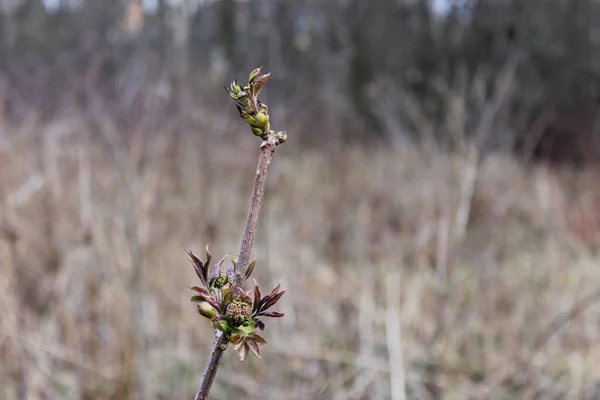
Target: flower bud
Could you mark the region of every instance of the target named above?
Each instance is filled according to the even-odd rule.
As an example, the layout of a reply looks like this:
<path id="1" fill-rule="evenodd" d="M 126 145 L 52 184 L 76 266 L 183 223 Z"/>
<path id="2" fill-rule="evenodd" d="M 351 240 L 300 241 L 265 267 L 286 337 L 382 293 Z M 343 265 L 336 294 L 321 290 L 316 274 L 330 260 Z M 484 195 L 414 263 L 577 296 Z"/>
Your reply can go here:
<path id="1" fill-rule="evenodd" d="M 249 83 L 252 84 L 258 77 L 261 71 L 261 67 L 255 69 L 250 73 L 249 78 Z"/>
<path id="2" fill-rule="evenodd" d="M 209 319 L 211 319 L 217 316 L 218 314 L 217 310 L 211 305 L 207 302 L 203 302 L 198 305 L 198 312 L 203 316 Z"/>
<path id="3" fill-rule="evenodd" d="M 229 276 L 226 271 L 221 271 L 214 283 L 214 287 L 220 289 L 226 285 L 226 284 L 234 282 L 233 281 L 233 277 Z"/>
<path id="4" fill-rule="evenodd" d="M 277 139 L 279 143 L 279 144 L 284 143 L 287 139 L 287 133 L 284 131 L 280 131 L 276 133 L 275 136 Z"/>
<path id="5" fill-rule="evenodd" d="M 241 114 L 241 118 L 247 123 L 253 126 L 256 126 L 256 118 L 245 112 L 242 112 Z"/>
<path id="6" fill-rule="evenodd" d="M 252 127 L 252 131 L 254 135 L 258 136 L 262 136 L 263 134 L 263 130 L 259 128 L 255 127 Z"/>
<path id="7" fill-rule="evenodd" d="M 254 126 L 263 129 L 269 129 L 269 116 L 263 112 L 261 111 L 256 115 L 255 120 Z"/>
<path id="8" fill-rule="evenodd" d="M 229 304 L 225 313 L 225 320 L 232 326 L 237 327 L 244 324 L 247 321 L 251 319 L 252 315 L 252 305 L 247 302 L 237 299 L 239 300 L 235 300 Z"/>

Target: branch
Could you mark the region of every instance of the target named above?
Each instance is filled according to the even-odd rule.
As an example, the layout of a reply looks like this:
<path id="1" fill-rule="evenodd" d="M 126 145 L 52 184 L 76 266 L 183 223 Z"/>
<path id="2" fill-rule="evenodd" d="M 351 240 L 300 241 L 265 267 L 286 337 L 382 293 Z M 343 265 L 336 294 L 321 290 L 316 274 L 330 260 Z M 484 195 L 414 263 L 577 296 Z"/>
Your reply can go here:
<path id="1" fill-rule="evenodd" d="M 234 350 L 238 351 L 242 362 L 251 351 L 260 358 L 258 346 L 267 342 L 253 331 L 259 328 L 264 330 L 264 323 L 255 318 L 259 316 L 272 317 L 283 317 L 282 313 L 272 312 L 266 313 L 266 309 L 275 304 L 286 290 L 279 290 L 279 285 L 268 295 L 261 298 L 260 291 L 257 286 L 254 293 L 254 304 L 249 296 L 236 289 L 241 288 L 252 271 L 254 263 L 250 266 L 250 256 L 258 223 L 258 219 L 263 200 L 268 172 L 276 146 L 286 141 L 287 137 L 285 131 L 275 132 L 270 128 L 268 107 L 257 99 L 257 95 L 267 81 L 270 74 L 260 75 L 261 68 L 257 68 L 250 74 L 248 85 L 241 88 L 235 79 L 227 90 L 230 96 L 235 102 L 241 118 L 250 125 L 253 134 L 262 138 L 252 195 L 237 262 L 233 260 L 235 269 L 223 278 L 220 277 L 220 263 L 216 264 L 214 278 L 209 279 L 208 268 L 210 261 L 210 254 L 207 248 L 207 260 L 204 264 L 191 253 L 197 274 L 202 281 L 204 288 L 196 287 L 197 296 L 192 297 L 199 301 L 198 310 L 204 316 L 211 319 L 216 329 L 215 340 L 196 395 L 195 400 L 206 399 L 216 375 L 222 355 L 227 348 L 229 341 L 233 340 Z M 245 328 L 249 327 L 250 331 L 241 329 L 240 320 L 246 321 Z M 225 284 L 218 279 L 232 279 Z M 219 295 L 212 296 L 214 289 Z M 206 306 L 202 312 L 201 304 Z"/>
<path id="2" fill-rule="evenodd" d="M 229 338 L 220 331 L 216 330 L 215 339 L 208 362 L 207 363 L 197 392 L 193 400 L 203 400 L 208 398 L 209 391 L 216 376 L 220 361 L 228 345 Z"/>
<path id="3" fill-rule="evenodd" d="M 261 145 L 259 158 L 257 166 L 255 179 L 251 201 L 249 208 L 236 268 L 234 285 L 241 288 L 246 278 L 246 274 L 250 260 L 250 256 L 254 242 L 254 237 L 257 228 L 259 212 L 262 206 L 268 172 L 277 142 L 276 138 L 271 134 Z"/>

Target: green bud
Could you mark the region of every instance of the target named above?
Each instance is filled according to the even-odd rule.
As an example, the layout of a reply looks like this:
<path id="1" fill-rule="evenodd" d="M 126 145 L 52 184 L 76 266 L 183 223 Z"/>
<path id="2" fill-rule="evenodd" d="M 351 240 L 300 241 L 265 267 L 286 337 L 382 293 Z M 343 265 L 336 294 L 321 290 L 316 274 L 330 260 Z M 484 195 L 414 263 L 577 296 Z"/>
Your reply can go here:
<path id="1" fill-rule="evenodd" d="M 207 302 L 203 302 L 198 305 L 198 312 L 203 316 L 209 319 L 211 319 L 217 316 L 218 314 L 217 310 L 211 305 Z"/>
<path id="2" fill-rule="evenodd" d="M 252 84 L 256 79 L 259 75 L 262 67 L 260 67 L 255 69 L 250 73 L 249 78 L 249 83 Z"/>
<path id="3" fill-rule="evenodd" d="M 252 131 L 254 135 L 258 136 L 262 136 L 263 134 L 263 130 L 259 128 L 255 127 L 252 127 Z"/>
<path id="4" fill-rule="evenodd" d="M 255 117 L 252 116 L 246 112 L 242 111 L 241 114 L 241 118 L 247 123 L 253 126 L 256 126 L 256 121 Z"/>
<path id="5" fill-rule="evenodd" d="M 264 130 L 268 130 L 270 126 L 269 121 L 269 115 L 261 111 L 256 115 L 255 120 L 254 126 L 260 128 Z"/>
<path id="6" fill-rule="evenodd" d="M 275 136 L 277 139 L 279 143 L 279 144 L 284 143 L 287 139 L 287 133 L 284 131 L 280 131 L 276 133 Z"/>
<path id="7" fill-rule="evenodd" d="M 233 278 L 226 273 L 228 272 L 223 271 L 222 270 L 214 283 L 214 287 L 219 288 L 217 289 L 222 289 L 222 292 L 225 285 L 230 284 L 233 282 Z"/>

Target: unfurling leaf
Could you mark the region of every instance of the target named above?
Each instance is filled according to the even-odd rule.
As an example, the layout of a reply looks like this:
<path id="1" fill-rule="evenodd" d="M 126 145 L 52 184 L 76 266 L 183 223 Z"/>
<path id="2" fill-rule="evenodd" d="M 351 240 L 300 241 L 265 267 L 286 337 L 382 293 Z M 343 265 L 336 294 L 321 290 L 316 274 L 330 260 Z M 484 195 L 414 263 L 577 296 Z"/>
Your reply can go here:
<path id="1" fill-rule="evenodd" d="M 209 286 L 214 286 L 215 281 L 216 281 L 220 274 L 220 268 L 225 259 L 225 257 L 224 257 L 221 259 L 215 264 L 213 274 L 211 274 L 209 281 Z"/>
<path id="2" fill-rule="evenodd" d="M 253 307 L 253 311 L 254 313 L 257 309 L 260 303 L 261 298 L 261 294 L 260 289 L 258 284 L 255 279 L 254 282 L 254 296 Z"/>
<path id="3" fill-rule="evenodd" d="M 209 297 L 208 295 L 195 295 L 190 298 L 190 301 L 194 303 L 199 304 L 203 302 L 208 301 Z"/>
<path id="4" fill-rule="evenodd" d="M 196 273 L 199 278 L 203 283 L 204 284 L 206 284 L 207 276 L 206 278 L 207 273 L 205 273 L 204 266 L 204 265 L 200 259 L 196 256 L 190 250 L 186 250 L 191 259 L 193 267 Z"/>
<path id="5" fill-rule="evenodd" d="M 217 303 L 212 297 L 205 300 L 212 306 L 221 314 L 223 311 L 223 310 L 219 303 Z"/>
<path id="6" fill-rule="evenodd" d="M 267 73 L 257 78 L 255 83 L 254 84 L 254 95 L 257 96 L 261 90 L 268 80 L 271 74 Z"/>
<path id="7" fill-rule="evenodd" d="M 197 286 L 190 286 L 189 288 L 192 290 L 197 292 L 203 295 L 207 295 L 208 297 L 209 293 L 208 290 L 205 288 Z"/>
<path id="8" fill-rule="evenodd" d="M 256 265 L 257 259 L 256 257 L 248 266 L 245 276 L 245 279 L 248 279 L 251 275 Z"/>
<path id="9" fill-rule="evenodd" d="M 249 78 L 249 84 L 253 84 L 255 82 L 259 75 L 261 71 L 262 67 L 260 67 L 255 69 L 250 73 Z"/>
<path id="10" fill-rule="evenodd" d="M 232 286 L 230 285 L 225 285 L 221 290 L 223 297 L 223 303 L 225 304 L 229 304 L 233 299 L 233 293 L 234 291 Z"/>
<path id="11" fill-rule="evenodd" d="M 286 289 L 279 291 L 280 287 L 279 283 L 270 293 L 261 299 L 257 308 L 258 312 L 261 313 L 266 310 L 273 306 L 285 293 Z"/>
<path id="12" fill-rule="evenodd" d="M 247 112 L 243 110 L 242 110 L 240 114 L 242 119 L 247 123 L 253 126 L 257 125 L 256 124 L 256 119 Z"/>
<path id="13" fill-rule="evenodd" d="M 209 245 L 207 244 L 205 248 L 206 258 L 206 260 L 204 264 L 204 268 L 206 271 L 207 276 L 208 274 L 209 267 L 212 259 L 212 256 L 209 250 Z"/>
<path id="14" fill-rule="evenodd" d="M 278 318 L 282 317 L 286 314 L 279 312 L 264 312 L 258 315 L 266 317 Z"/>
<path id="15" fill-rule="evenodd" d="M 285 294 L 286 290 L 286 289 L 283 290 L 273 295 L 270 295 L 268 300 L 263 307 L 263 310 L 266 310 L 276 304 L 283 295 Z"/>

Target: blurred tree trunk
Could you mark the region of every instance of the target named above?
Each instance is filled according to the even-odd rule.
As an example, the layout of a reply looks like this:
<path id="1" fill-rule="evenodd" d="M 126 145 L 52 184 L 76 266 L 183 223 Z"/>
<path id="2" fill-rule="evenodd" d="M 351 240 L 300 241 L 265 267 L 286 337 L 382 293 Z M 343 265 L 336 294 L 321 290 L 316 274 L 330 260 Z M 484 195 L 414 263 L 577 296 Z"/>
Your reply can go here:
<path id="1" fill-rule="evenodd" d="M 164 59 L 166 52 L 168 41 L 169 32 L 170 32 L 167 19 L 167 14 L 168 10 L 167 7 L 166 0 L 158 0 L 156 18 L 158 26 L 157 28 L 158 34 L 157 43 L 158 51 L 161 56 L 161 59 Z"/>
<path id="2" fill-rule="evenodd" d="M 353 56 L 350 61 L 349 82 L 349 88 L 354 108 L 365 124 L 371 127 L 373 133 L 380 132 L 382 127 L 370 106 L 370 102 L 367 93 L 369 83 L 373 82 L 378 73 L 378 65 L 373 62 L 375 51 L 385 51 L 386 42 L 385 38 L 378 38 L 377 43 L 373 38 L 379 32 L 374 32 L 374 22 L 380 26 L 385 25 L 386 14 L 391 11 L 389 7 L 395 7 L 393 1 L 385 0 L 376 0 L 371 4 L 367 5 L 360 1 L 355 1 L 349 8 L 349 16 L 348 20 L 351 25 L 350 34 L 353 49 Z"/>
<path id="3" fill-rule="evenodd" d="M 18 28 L 14 16 L 14 11 L 7 6 L 5 10 L 0 7 L 0 53 L 6 49 L 9 49 L 13 47 L 16 37 Z M 0 56 L 0 60 L 5 58 Z"/>
<path id="4" fill-rule="evenodd" d="M 26 39 L 32 39 L 43 43 L 43 39 L 46 33 L 45 31 L 46 13 L 42 0 L 25 0 L 15 13 L 14 20 L 20 35 L 19 36 Z M 29 44 L 29 40 L 25 43 Z"/>
<path id="5" fill-rule="evenodd" d="M 238 61 L 238 56 L 236 34 L 236 17 L 237 5 L 235 0 L 220 0 L 218 7 L 219 7 L 220 31 L 221 44 L 224 48 L 230 66 L 234 69 L 239 68 Z"/>
<path id="6" fill-rule="evenodd" d="M 171 8 L 172 17 L 171 22 L 172 24 L 171 29 L 173 33 L 173 43 L 174 58 L 175 62 L 174 67 L 175 75 L 177 80 L 180 85 L 180 89 L 184 89 L 185 85 L 183 84 L 188 75 L 189 69 L 189 35 L 190 31 L 189 26 L 189 20 L 188 10 L 189 0 L 183 0 L 179 6 L 175 6 Z"/>

